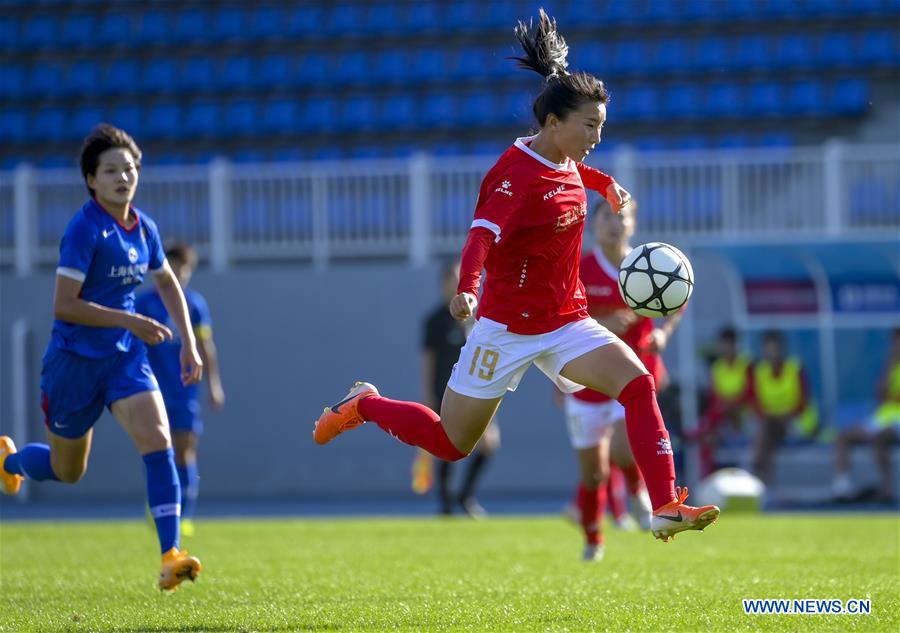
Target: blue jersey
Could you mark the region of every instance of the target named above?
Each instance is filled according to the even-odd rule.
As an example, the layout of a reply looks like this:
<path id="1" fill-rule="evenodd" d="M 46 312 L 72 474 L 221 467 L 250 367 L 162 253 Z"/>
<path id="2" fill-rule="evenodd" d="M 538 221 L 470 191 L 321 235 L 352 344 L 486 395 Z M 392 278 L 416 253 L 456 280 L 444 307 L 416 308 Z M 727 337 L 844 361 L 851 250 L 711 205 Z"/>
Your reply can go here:
<path id="1" fill-rule="evenodd" d="M 161 344 L 147 346 L 149 360 L 168 408 L 176 404 L 184 404 L 198 397 L 198 385 L 182 385 L 180 362 L 181 341 L 177 329 L 157 291 L 153 289 L 138 296 L 135 306 L 136 311 L 166 325 L 172 330 L 174 338 Z M 192 326 L 198 338 L 207 338 L 211 331 L 211 319 L 207 303 L 201 294 L 188 288 L 184 292 Z"/>
<path id="2" fill-rule="evenodd" d="M 157 225 L 153 220 L 132 207 L 136 220 L 131 228 L 126 228 L 92 199 L 83 206 L 69 223 L 62 238 L 57 274 L 83 282 L 79 298 L 110 308 L 134 312 L 135 288 L 143 282 L 148 270 L 155 271 L 161 269 L 166 262 Z M 99 358 L 130 350 L 133 342 L 132 332 L 122 328 L 103 328 L 70 323 L 57 319 L 54 323 L 49 347 L 67 351 L 87 357 Z"/>

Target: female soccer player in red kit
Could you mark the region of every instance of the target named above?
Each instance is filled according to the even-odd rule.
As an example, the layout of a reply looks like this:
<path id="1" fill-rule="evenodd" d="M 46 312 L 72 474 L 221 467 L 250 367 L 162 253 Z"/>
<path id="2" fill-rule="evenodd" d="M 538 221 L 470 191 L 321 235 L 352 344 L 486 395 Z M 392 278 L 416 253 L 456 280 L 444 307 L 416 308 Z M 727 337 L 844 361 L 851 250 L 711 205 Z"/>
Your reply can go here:
<path id="1" fill-rule="evenodd" d="M 371 383 L 357 382 L 344 399 L 324 411 L 315 424 L 314 440 L 321 445 L 368 420 L 407 444 L 420 447 L 439 458 L 454 462 L 468 455 L 490 422 L 507 390 L 515 390 L 525 371 L 534 363 L 566 393 L 586 387 L 615 396 L 625 409 L 629 443 L 645 479 L 654 511 L 651 529 L 663 541 L 684 530 L 701 530 L 716 520 L 720 512 L 716 506 L 694 507 L 686 505 L 687 488 L 674 488 L 675 472 L 670 440 L 656 402 L 654 381 L 633 351 L 588 315 L 584 287 L 578 276 L 582 237 L 587 206 L 585 187 L 600 191 L 616 210 L 629 202 L 630 195 L 609 176 L 581 163 L 600 140 L 609 95 L 602 81 L 587 73 L 566 71 L 568 47 L 554 23 L 542 9 L 537 27 L 519 22 L 515 33 L 526 55 L 517 59 L 522 67 L 540 73 L 547 82 L 532 106 L 541 130 L 532 137 L 517 139 L 484 177 L 468 238 L 462 252 L 460 283 L 448 309 L 456 319 L 468 318 L 477 309 L 478 320 L 462 351 L 443 397 L 440 416 L 421 404 L 383 398 Z M 479 305 L 478 292 L 483 268 L 487 276 Z"/>

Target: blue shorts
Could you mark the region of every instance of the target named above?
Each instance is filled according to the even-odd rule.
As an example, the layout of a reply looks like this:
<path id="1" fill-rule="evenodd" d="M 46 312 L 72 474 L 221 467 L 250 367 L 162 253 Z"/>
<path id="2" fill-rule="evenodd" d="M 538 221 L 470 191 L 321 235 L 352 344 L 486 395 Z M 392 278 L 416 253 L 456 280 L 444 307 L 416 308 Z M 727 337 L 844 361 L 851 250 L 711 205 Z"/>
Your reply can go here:
<path id="1" fill-rule="evenodd" d="M 184 431 L 193 433 L 198 435 L 202 433 L 203 429 L 203 424 L 200 416 L 201 408 L 200 402 L 197 398 L 185 399 L 180 398 L 176 399 L 167 398 L 163 392 L 164 401 L 170 428 L 173 431 Z"/>
<path id="2" fill-rule="evenodd" d="M 74 439 L 84 436 L 101 416 L 104 408 L 117 401 L 141 392 L 158 390 L 158 384 L 149 364 L 144 345 L 135 343 L 128 352 L 119 352 L 111 356 L 102 358 L 91 358 L 50 347 L 43 357 L 41 376 L 42 405 L 45 415 L 45 424 L 50 432 L 62 437 Z"/>

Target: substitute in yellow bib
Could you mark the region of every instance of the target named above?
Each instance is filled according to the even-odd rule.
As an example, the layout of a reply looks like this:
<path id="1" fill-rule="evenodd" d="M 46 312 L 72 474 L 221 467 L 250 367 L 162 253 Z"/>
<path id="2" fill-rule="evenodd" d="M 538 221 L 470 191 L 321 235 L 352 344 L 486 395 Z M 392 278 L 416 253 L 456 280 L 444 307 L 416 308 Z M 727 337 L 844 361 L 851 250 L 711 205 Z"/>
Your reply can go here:
<path id="1" fill-rule="evenodd" d="M 854 487 L 850 478 L 850 450 L 854 444 L 865 443 L 872 444 L 880 476 L 879 499 L 889 503 L 894 501 L 893 485 L 894 481 L 891 473 L 890 452 L 891 446 L 900 439 L 900 328 L 895 328 L 892 333 L 890 350 L 885 368 L 878 387 L 878 405 L 873 415 L 862 423 L 845 430 L 838 437 L 836 443 L 836 472 L 832 490 L 837 499 L 848 499 L 854 497 Z"/>
<path id="2" fill-rule="evenodd" d="M 764 333 L 761 358 L 754 364 L 750 377 L 750 400 L 760 422 L 754 449 L 753 466 L 758 477 L 768 484 L 773 459 L 777 449 L 784 439 L 791 423 L 797 420 L 805 434 L 810 435 L 814 432 L 816 424 L 814 410 L 810 405 L 808 382 L 799 358 L 787 356 L 784 337 L 782 332 L 771 330 Z"/>

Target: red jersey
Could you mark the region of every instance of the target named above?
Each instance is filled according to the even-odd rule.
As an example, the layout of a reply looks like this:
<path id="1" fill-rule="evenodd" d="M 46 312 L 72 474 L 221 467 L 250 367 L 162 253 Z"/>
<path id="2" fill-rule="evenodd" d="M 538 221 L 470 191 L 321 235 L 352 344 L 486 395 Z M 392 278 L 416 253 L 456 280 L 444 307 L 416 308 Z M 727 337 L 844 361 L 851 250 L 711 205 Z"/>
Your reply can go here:
<path id="1" fill-rule="evenodd" d="M 590 315 L 601 319 L 615 311 L 627 308 L 618 288 L 618 268 L 608 260 L 600 249 L 595 247 L 580 260 L 581 279 L 585 287 Z M 658 382 L 664 373 L 665 369 L 660 356 L 642 351 L 645 347 L 646 342 L 654 327 L 652 319 L 645 317 L 640 317 L 619 337 L 636 352 L 650 373 Z M 582 401 L 599 403 L 611 400 L 607 395 L 587 388 L 571 395 Z"/>
<path id="2" fill-rule="evenodd" d="M 600 171 L 568 159 L 564 164 L 556 164 L 530 150 L 531 137 L 517 139 L 485 176 L 481 186 L 469 240 L 463 252 L 459 292 L 477 292 L 482 266 L 488 272 L 477 315 L 504 324 L 511 333 L 528 335 L 546 333 L 588 316 L 586 297 L 579 273 L 583 229 L 587 208 L 586 187 L 602 192 L 615 180 Z M 475 229 L 486 229 L 494 235 L 482 258 L 480 248 L 469 250 Z M 480 257 L 470 256 L 477 249 Z"/>

